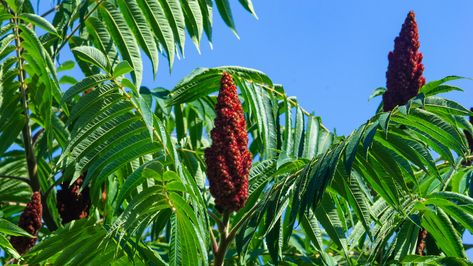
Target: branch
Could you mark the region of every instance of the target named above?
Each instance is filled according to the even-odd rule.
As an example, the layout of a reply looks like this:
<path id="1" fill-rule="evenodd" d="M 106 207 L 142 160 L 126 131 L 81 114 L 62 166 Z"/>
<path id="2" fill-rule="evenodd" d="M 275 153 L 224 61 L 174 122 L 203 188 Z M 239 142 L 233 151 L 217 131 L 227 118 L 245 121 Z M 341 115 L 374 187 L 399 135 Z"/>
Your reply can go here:
<path id="1" fill-rule="evenodd" d="M 228 231 L 227 233 L 227 231 L 229 227 L 229 222 L 230 214 L 229 212 L 225 212 L 223 215 L 223 217 L 222 222 L 223 226 L 221 234 L 224 234 L 226 239 L 227 236 Z"/>
<path id="2" fill-rule="evenodd" d="M 27 90 L 27 85 L 25 80 L 26 76 L 26 73 L 23 66 L 24 62 L 22 56 L 22 47 L 20 34 L 19 23 L 17 19 L 12 19 L 12 21 L 15 25 L 14 31 L 15 37 L 16 55 L 18 59 L 18 68 L 19 70 L 18 77 L 20 85 L 19 84 L 19 89 L 21 96 L 21 102 L 23 109 L 23 113 L 25 117 L 25 124 L 22 130 L 23 139 L 29 177 L 31 182 L 30 184 L 34 192 L 35 191 L 39 191 L 40 187 L 37 170 L 37 163 L 33 148 L 33 143 L 31 133 L 31 129 L 29 125 L 30 118 L 29 115 L 28 99 Z M 11 9 L 10 12 L 15 17 L 16 15 Z"/>
<path id="3" fill-rule="evenodd" d="M 60 5 L 57 5 L 49 10 L 40 15 L 41 17 L 45 17 L 47 16 L 58 9 L 60 8 L 58 7 L 60 7 L 62 3 L 58 4 Z"/>
<path id="4" fill-rule="evenodd" d="M 214 254 L 216 254 L 218 251 L 218 244 L 215 236 L 213 232 L 212 228 L 209 228 L 211 241 L 212 243 L 212 249 Z"/>
<path id="5" fill-rule="evenodd" d="M 33 147 L 37 142 L 37 141 L 42 134 L 43 134 L 45 130 L 46 129 L 42 128 L 34 135 L 33 136 L 32 140 L 33 142 Z"/>
<path id="6" fill-rule="evenodd" d="M 225 256 L 227 249 L 229 245 L 233 240 L 237 232 L 249 217 L 258 209 L 258 205 L 255 205 L 244 215 L 232 229 L 229 233 L 228 231 L 229 227 L 229 223 L 230 213 L 227 212 L 223 214 L 222 221 L 213 213 L 209 210 L 209 215 L 215 220 L 219 222 L 223 226 L 219 226 L 220 238 L 220 243 L 217 248 L 213 247 L 214 256 L 215 260 L 214 266 L 223 266 L 224 264 Z M 214 241 L 213 232 L 211 232 L 212 241 Z M 217 244 L 213 242 L 214 245 Z"/>
<path id="7" fill-rule="evenodd" d="M 19 89 L 21 96 L 21 104 L 23 108 L 23 112 L 25 119 L 25 124 L 22 130 L 22 134 L 29 177 L 29 183 L 33 191 L 40 191 L 40 184 L 38 174 L 38 166 L 34 151 L 31 129 L 29 124 L 30 120 L 29 114 L 28 99 L 26 79 L 26 72 L 24 68 L 24 63 L 22 55 L 23 50 L 22 45 L 22 40 L 20 34 L 19 21 L 15 12 L 9 8 L 7 8 L 8 11 L 14 18 L 10 20 L 14 27 L 16 55 L 18 59 L 18 69 Z M 45 196 L 41 197 L 43 209 L 43 218 L 49 230 L 53 231 L 58 228 L 48 208 Z M 4 1 L 1 3 L 5 5 Z"/>
<path id="8" fill-rule="evenodd" d="M 214 266 L 223 266 L 224 264 L 225 256 L 228 246 L 231 241 L 232 240 L 227 237 L 228 236 L 228 232 L 227 232 L 229 225 L 229 221 L 230 213 L 228 212 L 224 212 L 222 221 L 223 227 L 219 228 L 220 234 L 220 243 L 218 247 L 217 252 L 214 252 L 215 262 Z"/>

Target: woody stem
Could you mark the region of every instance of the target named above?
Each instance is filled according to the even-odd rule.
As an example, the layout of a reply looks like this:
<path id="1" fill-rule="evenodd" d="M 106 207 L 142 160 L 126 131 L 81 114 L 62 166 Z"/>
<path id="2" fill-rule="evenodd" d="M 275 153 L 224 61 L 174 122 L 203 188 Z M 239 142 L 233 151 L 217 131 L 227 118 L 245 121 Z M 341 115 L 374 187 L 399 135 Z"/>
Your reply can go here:
<path id="1" fill-rule="evenodd" d="M 30 112 L 28 104 L 28 89 L 26 79 L 26 72 L 24 67 L 23 48 L 20 27 L 22 23 L 18 17 L 15 11 L 10 8 L 7 2 L 1 0 L 0 2 L 13 17 L 10 21 L 14 26 L 13 31 L 14 35 L 17 61 L 20 102 L 23 109 L 24 123 L 22 131 L 22 136 L 23 140 L 29 180 L 29 184 L 33 191 L 40 191 L 40 185 L 38 173 L 38 166 L 36 158 L 30 124 Z M 46 198 L 42 197 L 43 213 L 43 218 L 46 224 L 51 231 L 55 230 L 57 227 L 46 203 Z"/>
<path id="2" fill-rule="evenodd" d="M 223 266 L 224 264 L 225 255 L 227 250 L 228 246 L 232 239 L 228 234 L 229 222 L 230 213 L 226 211 L 223 215 L 222 223 L 223 227 L 219 227 L 220 238 L 220 242 L 218 246 L 217 250 L 214 255 L 215 257 L 215 261 L 214 265 L 217 266 Z"/>

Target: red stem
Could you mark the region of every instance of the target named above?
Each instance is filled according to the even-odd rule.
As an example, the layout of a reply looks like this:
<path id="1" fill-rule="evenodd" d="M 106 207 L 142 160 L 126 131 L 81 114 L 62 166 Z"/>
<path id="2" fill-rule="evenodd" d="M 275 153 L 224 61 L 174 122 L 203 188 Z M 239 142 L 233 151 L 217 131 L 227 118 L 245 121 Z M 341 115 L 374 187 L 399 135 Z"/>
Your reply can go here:
<path id="1" fill-rule="evenodd" d="M 215 266 L 223 266 L 224 264 L 225 255 L 227 250 L 228 245 L 231 241 L 232 239 L 228 237 L 229 220 L 230 214 L 231 213 L 226 212 L 223 214 L 223 218 L 221 222 L 221 226 L 219 227 L 220 239 L 220 243 L 217 249 L 217 252 L 214 253 L 215 257 Z"/>

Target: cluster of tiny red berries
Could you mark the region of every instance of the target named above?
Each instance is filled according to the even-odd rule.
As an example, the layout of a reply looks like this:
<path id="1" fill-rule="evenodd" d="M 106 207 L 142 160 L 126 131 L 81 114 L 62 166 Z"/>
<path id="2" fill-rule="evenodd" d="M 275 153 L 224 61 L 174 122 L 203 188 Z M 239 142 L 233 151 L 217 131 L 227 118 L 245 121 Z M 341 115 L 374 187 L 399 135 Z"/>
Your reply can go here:
<path id="1" fill-rule="evenodd" d="M 388 54 L 389 63 L 386 75 L 387 81 L 387 90 L 383 96 L 384 111 L 391 111 L 396 105 L 404 105 L 411 98 L 417 95 L 420 89 L 425 83 L 425 79 L 423 76 L 424 67 L 422 63 L 423 54 L 419 52 L 420 45 L 417 25 L 414 12 L 410 11 L 403 25 L 399 35 L 395 40 L 394 50 Z"/>
<path id="2" fill-rule="evenodd" d="M 25 253 L 35 245 L 37 239 L 37 235 L 42 225 L 42 209 L 41 196 L 40 192 L 34 192 L 31 199 L 28 203 L 20 217 L 18 225 L 27 232 L 33 236 L 33 238 L 28 237 L 24 236 L 13 236 L 11 239 L 11 243 L 14 248 L 21 254 Z"/>
<path id="3" fill-rule="evenodd" d="M 248 197 L 248 179 L 249 171 L 251 167 L 252 157 L 248 149 L 248 138 L 246 130 L 246 124 L 243 109 L 237 93 L 237 89 L 230 74 L 224 73 L 221 81 L 221 85 L 215 109 L 216 113 L 216 117 L 214 123 L 214 127 L 211 132 L 212 145 L 205 150 L 205 159 L 207 167 L 207 176 L 209 180 L 210 191 L 214 198 L 217 210 L 222 213 L 227 212 L 236 211 L 243 207 Z"/>

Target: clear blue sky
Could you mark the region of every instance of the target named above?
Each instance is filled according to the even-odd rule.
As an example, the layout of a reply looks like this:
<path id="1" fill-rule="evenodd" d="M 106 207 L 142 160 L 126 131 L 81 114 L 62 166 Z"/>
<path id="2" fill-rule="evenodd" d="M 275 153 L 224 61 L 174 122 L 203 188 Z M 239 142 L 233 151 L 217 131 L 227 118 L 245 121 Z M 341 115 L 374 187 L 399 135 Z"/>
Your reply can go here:
<path id="1" fill-rule="evenodd" d="M 336 128 L 339 134 L 347 134 L 371 117 L 379 103 L 379 99 L 368 102 L 367 100 L 373 89 L 385 85 L 385 76 L 388 52 L 393 49 L 393 41 L 399 32 L 405 17 L 409 10 L 415 11 L 419 28 L 421 51 L 424 55 L 425 76 L 428 82 L 449 75 L 473 77 L 473 0 L 430 1 L 424 0 L 409 1 L 405 0 L 391 1 L 368 0 L 362 1 L 329 1 L 315 0 L 293 1 L 272 0 L 262 1 L 254 0 L 255 8 L 260 20 L 256 20 L 239 5 L 238 1 L 231 0 L 237 29 L 240 36 L 240 41 L 225 26 L 219 16 L 215 16 L 213 50 L 204 42 L 199 55 L 189 39 L 187 39 L 186 58 L 176 62 L 170 76 L 164 57 L 161 60 L 157 80 L 152 79 L 151 67 L 146 67 L 143 85 L 153 88 L 160 86 L 170 89 L 181 79 L 197 67 L 211 67 L 225 65 L 237 65 L 259 69 L 269 75 L 275 83 L 283 84 L 288 94 L 296 96 L 304 108 L 322 117 L 324 124 L 331 129 Z M 455 83 L 466 91 L 462 93 L 453 93 L 447 96 L 468 107 L 473 106 L 473 81 L 463 81 Z M 45 10 L 53 5 L 52 2 L 42 0 L 40 9 Z M 469 236 L 464 239 L 469 243 L 473 242 L 473 237 Z M 473 252 L 468 252 L 470 258 L 473 258 Z"/>
<path id="2" fill-rule="evenodd" d="M 371 117 L 380 101 L 367 102 L 368 97 L 374 88 L 385 85 L 385 76 L 388 52 L 393 49 L 393 41 L 399 32 L 406 15 L 410 9 L 416 11 L 427 81 L 438 79 L 448 75 L 473 76 L 473 2 L 468 0 L 460 1 L 382 1 L 382 6 L 379 1 L 316 1 L 312 0 L 296 1 L 292 5 L 285 1 L 255 1 L 255 7 L 260 20 L 256 20 L 243 10 L 235 0 L 233 4 L 237 28 L 241 40 L 236 39 L 218 17 L 214 31 L 214 49 L 210 50 L 208 45 L 203 44 L 200 56 L 192 45 L 187 45 L 186 58 L 176 63 L 171 77 L 165 64 L 160 64 L 160 71 L 155 82 L 151 81 L 151 74 L 144 84 L 154 84 L 170 88 L 193 69 L 202 66 L 239 65 L 259 69 L 268 74 L 274 82 L 283 84 L 288 94 L 296 96 L 304 107 L 322 117 L 324 123 L 331 129 L 336 128 L 339 133 L 347 134 Z M 473 106 L 473 82 L 458 82 L 466 93 L 455 93 L 450 96 L 467 106 Z"/>

